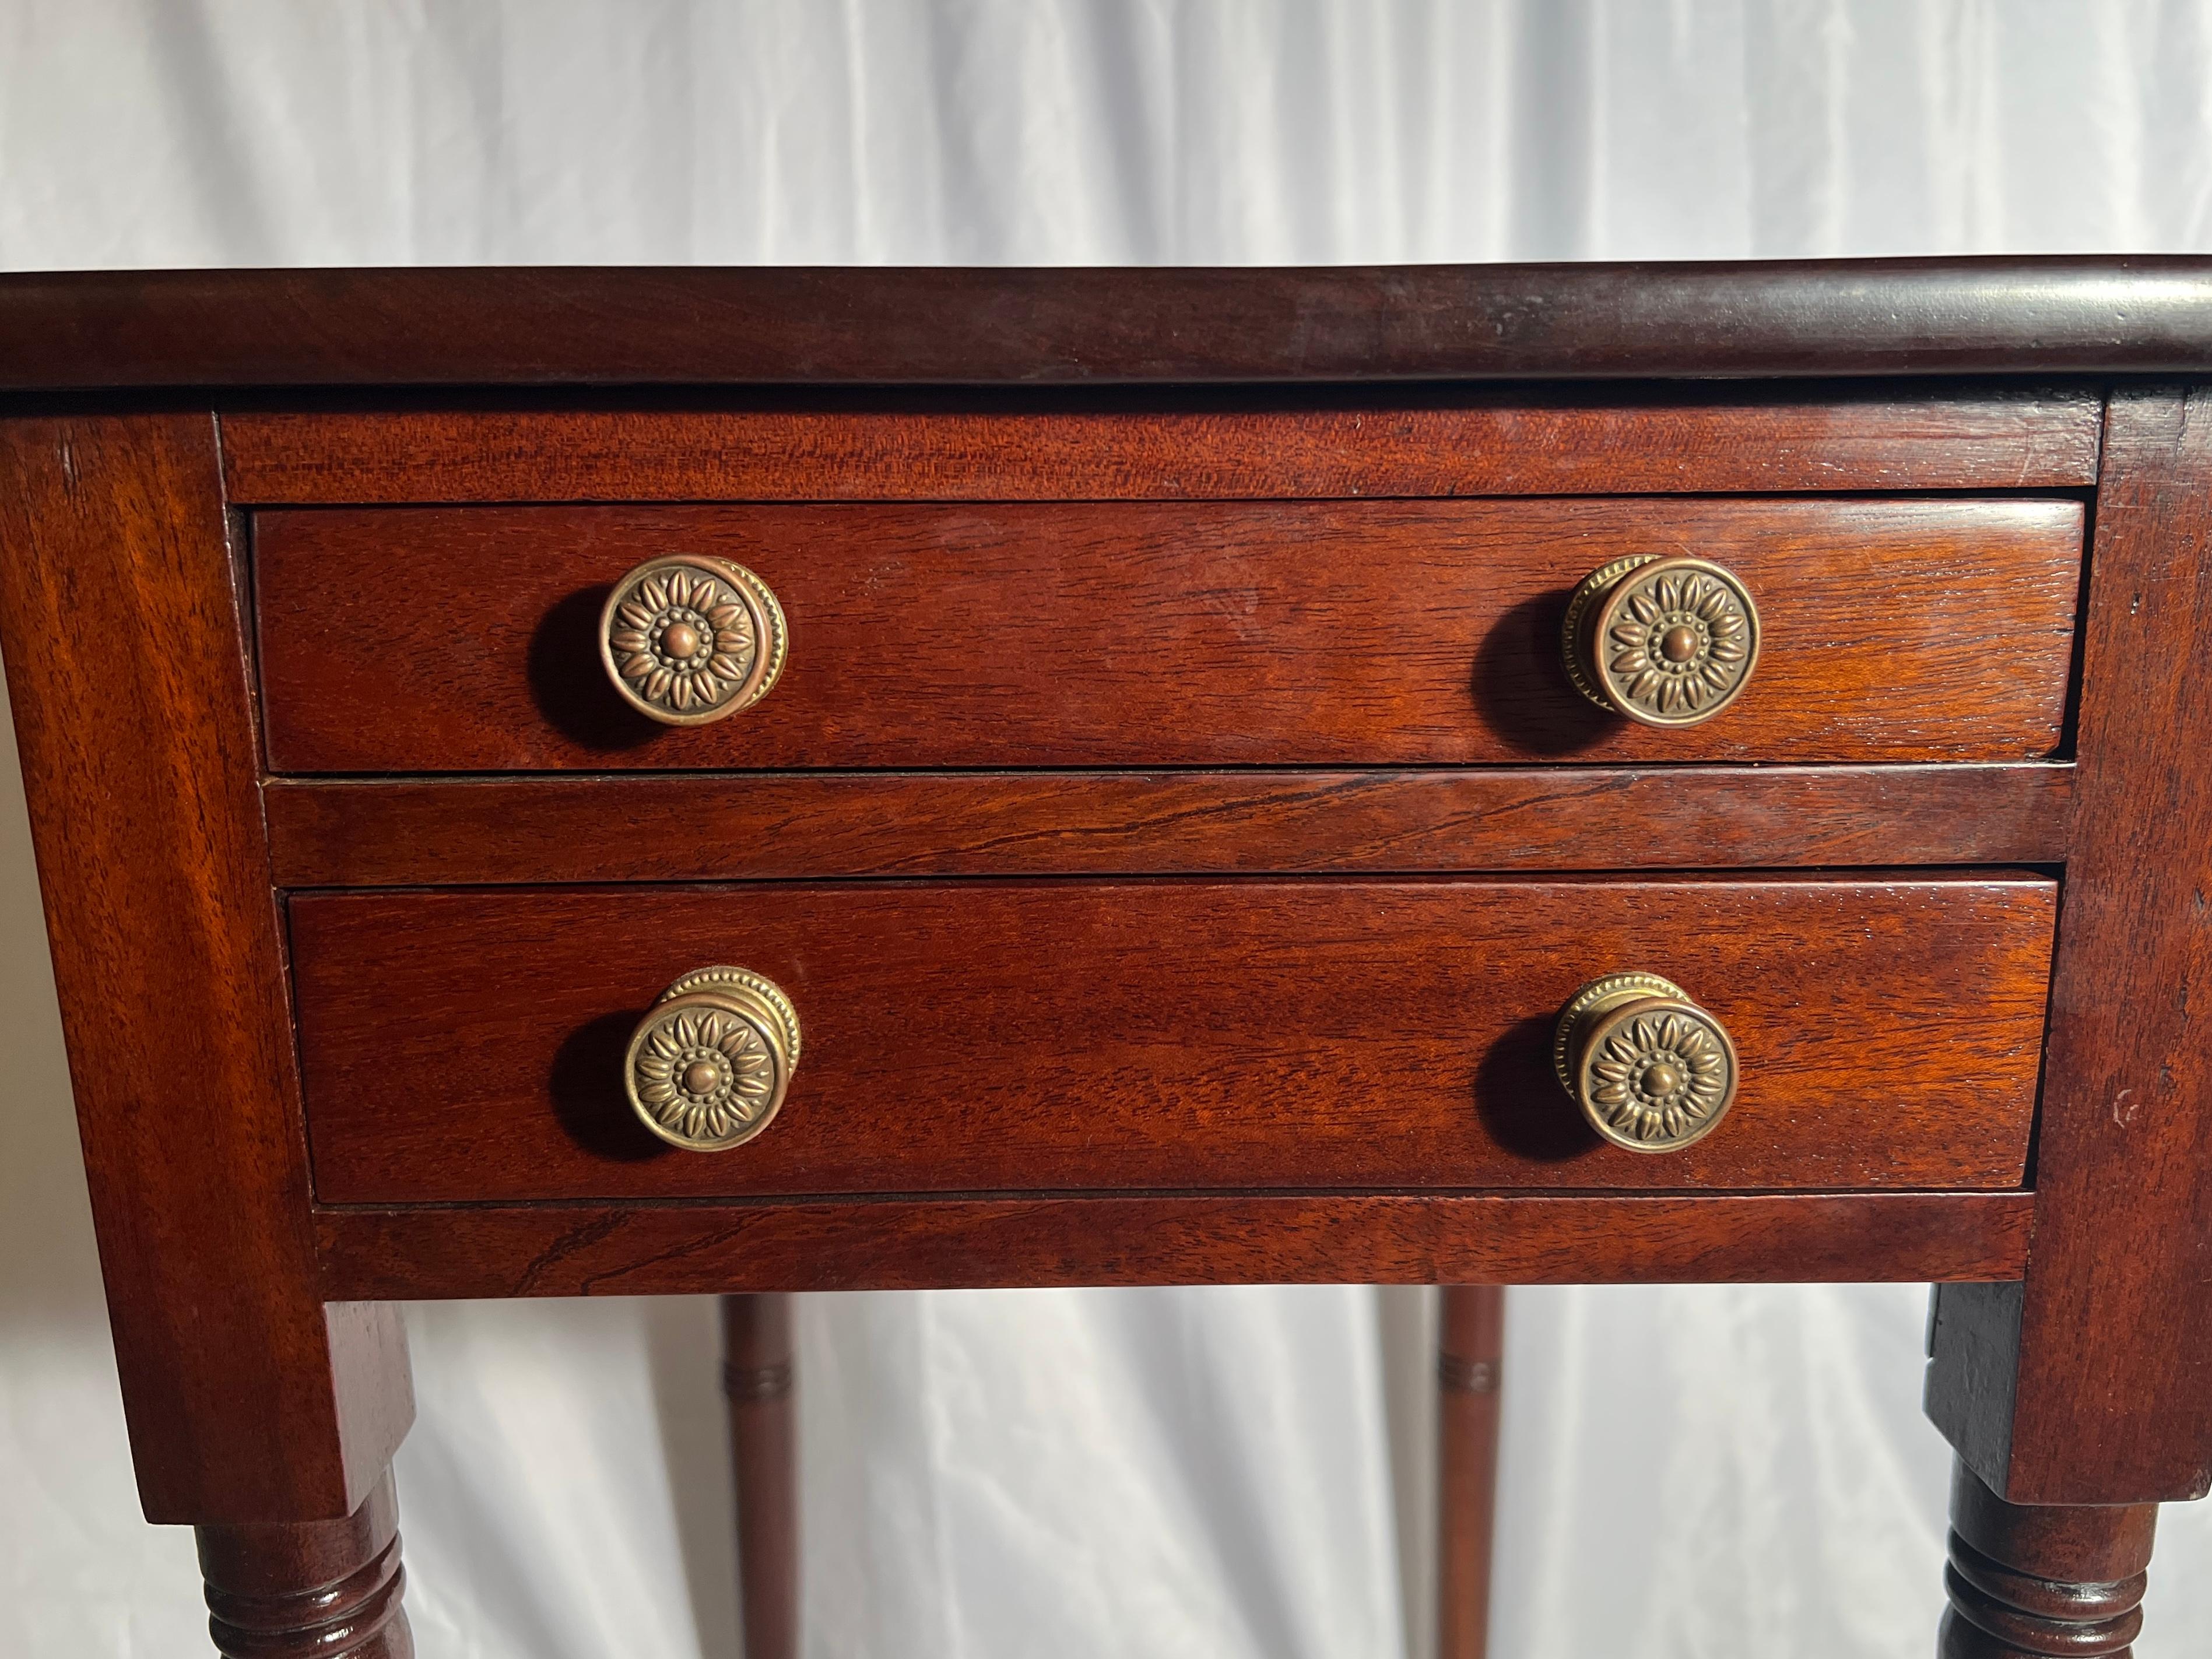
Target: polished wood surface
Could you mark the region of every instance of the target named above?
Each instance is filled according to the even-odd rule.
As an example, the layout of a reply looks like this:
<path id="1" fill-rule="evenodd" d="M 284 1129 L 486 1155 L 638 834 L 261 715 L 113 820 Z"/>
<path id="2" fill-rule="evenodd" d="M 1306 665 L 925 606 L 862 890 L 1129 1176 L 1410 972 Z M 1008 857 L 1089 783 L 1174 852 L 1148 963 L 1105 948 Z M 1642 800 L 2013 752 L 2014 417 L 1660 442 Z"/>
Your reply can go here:
<path id="1" fill-rule="evenodd" d="M 799 1527 L 795 1436 L 791 1299 L 782 1294 L 726 1296 L 720 1303 L 725 1342 L 724 1389 L 728 1403 L 736 1504 L 744 1659 L 798 1659 L 800 1613 Z"/>
<path id="2" fill-rule="evenodd" d="M 316 1215 L 326 1296 L 357 1298 L 680 1294 L 755 1291 L 1202 1284 L 1504 1282 L 1516 1284 L 2014 1280 L 2027 1261 L 2032 1195 L 2021 1193 L 1862 1193 L 1672 1196 L 1322 1194 L 1318 1194 L 951 1199 L 322 1207 Z"/>
<path id="3" fill-rule="evenodd" d="M 1949 1603 L 1939 1638 L 1939 1659 L 2070 1659 L 2074 1656 L 2125 1658 L 2142 1626 L 2142 1608 L 2157 1516 L 2156 1505 L 2026 1507 L 2002 1500 L 1961 1462 L 1954 1472 L 1946 1584 Z"/>
<path id="4" fill-rule="evenodd" d="M 151 1520 L 226 1522 L 344 1517 L 372 1492 L 412 1417 L 403 1338 L 395 1309 L 325 1305 L 317 1291 L 307 1172 L 280 936 L 256 787 L 251 692 L 225 532 L 212 421 L 204 414 L 0 420 L 0 624 L 118 1369 L 142 1500 Z"/>
<path id="5" fill-rule="evenodd" d="M 2081 390 L 1937 388 L 1919 394 L 1832 386 L 1577 391 L 1564 388 L 1310 390 L 1292 401 L 1255 389 L 1151 394 L 931 393 L 926 402 L 793 393 L 735 408 L 442 406 L 337 411 L 273 408 L 227 410 L 222 424 L 228 491 L 234 501 L 258 505 L 548 501 L 918 500 L 959 501 L 1364 498 L 1665 492 L 2059 489 L 2094 484 L 2102 398 Z"/>
<path id="6" fill-rule="evenodd" d="M 276 879 L 287 887 L 460 885 L 864 876 L 1333 873 L 2062 863 L 2068 853 L 2073 768 L 2069 763 L 1881 766 L 1533 768 L 1389 770 L 758 773 L 730 775 L 273 781 L 263 791 Z"/>
<path id="7" fill-rule="evenodd" d="M 2212 891 L 2212 721 L 2194 669 L 2212 618 L 2212 261 L 2152 259 L 1220 272 L 566 271 L 24 274 L 0 280 L 0 612 L 129 1422 L 148 1514 L 199 1524 L 218 1636 L 232 1652 L 404 1654 L 386 1468 L 411 1411 L 394 1301 L 411 1297 L 1075 1284 L 1937 1279 L 1928 1408 L 1963 1461 L 1946 1651 L 1958 1659 L 2126 1650 L 2156 1503 L 2212 1488 L 2205 892 Z M 1742 702 L 1693 732 L 1629 731 L 1581 702 L 1557 659 L 1565 595 L 1603 559 L 1644 550 L 1717 558 L 1757 596 L 1765 649 Z M 790 614 L 792 666 L 761 706 L 702 732 L 626 726 L 591 648 L 595 595 L 647 555 L 717 551 L 761 570 Z M 625 1120 L 611 1066 L 643 1005 L 678 973 L 724 959 L 771 974 L 797 997 L 807 1041 L 785 1115 L 734 1155 L 674 1153 Z M 1713 1137 L 1656 1159 L 1596 1144 L 1545 1063 L 1557 1004 L 1592 974 L 1661 971 L 1735 1034 L 1745 1091 Z"/>
<path id="8" fill-rule="evenodd" d="M 1320 881 L 853 884 L 300 895 L 289 908 L 316 1191 L 325 1203 L 800 1194 L 1297 1188 L 1799 1188 L 2010 1187 L 2021 1180 L 2034 1095 L 2055 904 L 2045 879 L 1774 878 L 1692 882 Z M 1694 1147 L 1653 1157 L 1601 1142 L 1552 1073 L 1557 1012 L 1597 973 L 1662 967 L 1726 1024 L 1741 1055 L 1743 1082 L 1728 1122 Z M 642 1012 L 678 974 L 724 962 L 766 975 L 793 999 L 806 1035 L 789 1098 L 766 1133 L 727 1154 L 682 1153 L 647 1135 L 621 1096 L 621 1054 Z"/>
<path id="9" fill-rule="evenodd" d="M 289 773 L 587 769 L 1428 764 L 1507 761 L 1884 761 L 2039 759 L 2060 746 L 2080 575 L 2082 506 L 2074 500 L 1645 501 L 415 509 L 262 513 L 253 521 L 258 646 L 269 764 Z M 1566 678 L 1559 640 L 1568 589 L 1591 570 L 1620 556 L 1683 547 L 1723 562 L 1758 595 L 1764 643 L 1753 688 L 1719 719 L 1686 731 L 1635 726 L 1589 704 Z M 737 559 L 774 588 L 791 626 L 790 660 L 760 705 L 704 727 L 659 727 L 623 704 L 600 665 L 595 629 L 609 585 L 642 560 L 675 550 Z"/>
<path id="10" fill-rule="evenodd" d="M 18 273 L 0 277 L 0 388 L 711 385 L 730 383 L 1065 383 L 1861 375 L 2129 374 L 2212 371 L 2212 264 L 2188 256 L 2021 257 L 1867 260 L 1255 268 L 502 268 Z"/>
<path id="11" fill-rule="evenodd" d="M 1437 1631 L 1437 1659 L 1486 1659 L 1494 1542 L 1505 1297 L 1502 1285 L 1463 1285 L 1442 1287 L 1437 1363 L 1438 1402 Z"/>
<path id="12" fill-rule="evenodd" d="M 197 1532 L 198 1552 L 210 1611 L 210 1636 L 224 1659 L 413 1659 L 415 1650 L 403 1603 L 404 1580 L 393 1483 L 387 1471 L 352 1514 L 343 1519 L 200 1527 Z"/>
<path id="13" fill-rule="evenodd" d="M 2212 1050 L 2203 1012 L 2212 996 L 2212 707 L 2196 666 L 2212 622 L 2212 392 L 2122 391 L 2112 404 L 2086 633 L 2075 849 L 2068 865 L 2037 1161 L 2038 1247 L 2023 1288 L 1947 1292 L 1939 1305 L 1927 1397 L 1931 1414 L 1981 1479 L 2014 1503 L 2136 1503 L 2201 1497 L 2212 1484 L 2212 1164 L 2202 1127 L 2212 1109 Z"/>

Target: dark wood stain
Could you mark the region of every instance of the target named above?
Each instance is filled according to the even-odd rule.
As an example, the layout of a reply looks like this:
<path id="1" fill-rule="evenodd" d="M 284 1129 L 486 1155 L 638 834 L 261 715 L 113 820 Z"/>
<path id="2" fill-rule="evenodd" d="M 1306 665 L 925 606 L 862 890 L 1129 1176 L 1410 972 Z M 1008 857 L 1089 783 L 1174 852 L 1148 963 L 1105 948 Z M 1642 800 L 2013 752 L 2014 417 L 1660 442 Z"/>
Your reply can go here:
<path id="1" fill-rule="evenodd" d="M 2124 374 L 2212 371 L 2212 263 L 2195 257 L 2136 256 L 1257 269 L 495 268 L 17 273 L 0 279 L 0 388 L 705 385 L 732 383 L 984 384 L 1862 375 Z"/>

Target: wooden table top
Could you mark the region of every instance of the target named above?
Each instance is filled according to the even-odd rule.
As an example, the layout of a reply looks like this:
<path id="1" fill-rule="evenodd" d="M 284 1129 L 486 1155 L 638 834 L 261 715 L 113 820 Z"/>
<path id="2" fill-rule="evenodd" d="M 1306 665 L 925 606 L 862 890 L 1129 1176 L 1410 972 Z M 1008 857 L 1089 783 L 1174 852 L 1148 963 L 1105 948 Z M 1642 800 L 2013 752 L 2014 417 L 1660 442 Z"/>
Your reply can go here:
<path id="1" fill-rule="evenodd" d="M 0 275 L 0 392 L 106 388 L 844 384 L 1062 386 L 1121 383 L 2167 374 L 2212 370 L 2212 259 L 2195 255 L 1290 268 L 515 268 L 126 271 Z"/>

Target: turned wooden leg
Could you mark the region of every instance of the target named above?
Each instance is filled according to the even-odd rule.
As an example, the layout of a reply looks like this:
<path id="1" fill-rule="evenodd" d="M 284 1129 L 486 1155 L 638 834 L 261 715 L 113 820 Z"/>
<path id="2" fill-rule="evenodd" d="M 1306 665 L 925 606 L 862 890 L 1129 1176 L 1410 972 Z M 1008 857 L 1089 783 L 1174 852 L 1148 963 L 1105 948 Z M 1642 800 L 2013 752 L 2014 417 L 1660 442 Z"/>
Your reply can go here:
<path id="1" fill-rule="evenodd" d="M 196 1533 L 215 1647 L 228 1659 L 410 1659 L 415 1651 L 402 1603 L 404 1582 L 393 1486 L 389 1472 L 359 1508 L 347 1520 L 198 1527 Z"/>
<path id="2" fill-rule="evenodd" d="M 1950 1601 L 1939 1638 L 1939 1659 L 2018 1659 L 2021 1656 L 2128 1656 L 2142 1623 L 2141 1607 L 2157 1512 L 2156 1504 L 2023 1506 L 2006 1503 L 1961 1463 L 1954 1473 L 1947 1588 Z"/>
<path id="3" fill-rule="evenodd" d="M 795 1659 L 798 1651 L 799 1567 L 790 1297 L 782 1294 L 745 1294 L 722 1298 L 726 1345 L 725 1389 L 728 1397 L 735 1478 L 744 1659 Z"/>
<path id="4" fill-rule="evenodd" d="M 1504 1290 L 1496 1285 L 1443 1287 L 1438 1360 L 1438 1659 L 1484 1659 L 1487 1641 L 1500 1404 L 1498 1392 L 1502 1350 Z"/>

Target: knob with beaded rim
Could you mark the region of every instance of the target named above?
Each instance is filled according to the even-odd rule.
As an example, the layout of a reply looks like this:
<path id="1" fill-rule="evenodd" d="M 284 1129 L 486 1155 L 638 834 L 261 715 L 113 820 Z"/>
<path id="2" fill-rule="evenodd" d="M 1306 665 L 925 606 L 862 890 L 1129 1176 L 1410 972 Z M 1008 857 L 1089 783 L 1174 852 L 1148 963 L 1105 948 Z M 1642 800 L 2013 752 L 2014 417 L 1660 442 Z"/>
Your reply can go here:
<path id="1" fill-rule="evenodd" d="M 782 671 L 787 652 L 787 633 L 781 607 L 769 586 L 746 567 L 718 557 L 688 555 L 657 558 L 635 567 L 616 583 L 601 612 L 599 637 L 602 663 L 619 696 L 635 710 L 659 724 L 700 726 L 727 717 L 767 696 Z"/>
<path id="2" fill-rule="evenodd" d="M 1643 725 L 1686 726 L 1711 719 L 1741 695 L 1757 663 L 1760 625 L 1755 605 L 1744 584 L 1725 568 L 1704 559 L 1643 555 L 1620 559 L 1590 574 L 1573 590 L 1561 633 L 1568 676 L 1583 696 L 1599 706 Z"/>
<path id="3" fill-rule="evenodd" d="M 1720 1022 L 1668 980 L 1646 972 L 1609 975 L 1584 985 L 1562 1011 L 1555 1030 L 1553 1057 L 1557 1075 L 1590 1125 L 1604 1139 L 1630 1151 L 1653 1153 L 1679 1151 L 1715 1130 L 1735 1101 L 1739 1064 L 1734 1043 Z"/>
<path id="4" fill-rule="evenodd" d="M 623 1058 L 623 1081 L 628 1101 L 646 1128 L 665 1141 L 689 1151 L 721 1151 L 741 1145 L 765 1130 L 783 1103 L 800 1054 L 800 1025 L 793 1003 L 775 982 L 744 969 L 717 965 L 689 973 L 670 985 L 640 1023 Z"/>

